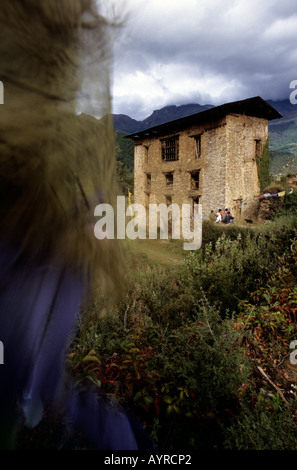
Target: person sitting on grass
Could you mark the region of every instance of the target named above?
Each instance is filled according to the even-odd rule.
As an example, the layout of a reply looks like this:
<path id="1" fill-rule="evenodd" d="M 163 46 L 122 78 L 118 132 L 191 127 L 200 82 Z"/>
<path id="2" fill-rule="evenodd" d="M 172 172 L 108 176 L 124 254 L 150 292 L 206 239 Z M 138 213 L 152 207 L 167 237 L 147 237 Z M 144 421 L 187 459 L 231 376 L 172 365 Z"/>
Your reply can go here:
<path id="1" fill-rule="evenodd" d="M 218 213 L 217 214 L 217 220 L 216 218 L 215 223 L 222 222 L 223 220 L 222 209 L 219 209 Z"/>
<path id="2" fill-rule="evenodd" d="M 211 210 L 209 217 L 209 219 L 211 222 L 215 222 L 217 218 L 217 216 L 214 211 L 215 210 Z"/>
<path id="3" fill-rule="evenodd" d="M 225 224 L 229 224 L 234 221 L 234 217 L 232 216 L 230 211 L 228 210 L 225 216 L 223 221 Z"/>

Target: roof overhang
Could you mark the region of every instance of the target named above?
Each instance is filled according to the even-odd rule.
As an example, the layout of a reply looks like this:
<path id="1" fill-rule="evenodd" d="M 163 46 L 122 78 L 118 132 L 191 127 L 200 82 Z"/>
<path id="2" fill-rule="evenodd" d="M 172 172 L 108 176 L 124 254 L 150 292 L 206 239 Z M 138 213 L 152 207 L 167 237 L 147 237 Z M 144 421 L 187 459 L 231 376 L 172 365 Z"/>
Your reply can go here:
<path id="1" fill-rule="evenodd" d="M 228 114 L 235 114 L 251 116 L 269 120 L 280 119 L 282 116 L 277 110 L 259 96 L 251 98 L 228 103 L 208 109 L 204 111 L 194 114 L 156 126 L 125 136 L 135 141 L 139 140 L 143 140 L 147 138 L 159 137 L 180 131 L 190 126 L 203 124 L 205 122 L 215 122 L 221 119 Z"/>

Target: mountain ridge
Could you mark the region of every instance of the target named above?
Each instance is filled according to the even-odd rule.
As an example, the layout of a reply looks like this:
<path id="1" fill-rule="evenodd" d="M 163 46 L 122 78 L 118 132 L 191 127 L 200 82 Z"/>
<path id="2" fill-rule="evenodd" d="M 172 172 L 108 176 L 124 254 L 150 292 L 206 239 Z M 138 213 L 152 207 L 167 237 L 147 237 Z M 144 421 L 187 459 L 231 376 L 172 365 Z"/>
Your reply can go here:
<path id="1" fill-rule="evenodd" d="M 278 172 L 288 161 L 296 158 L 296 165 L 291 165 L 290 170 L 297 173 L 297 105 L 291 104 L 289 99 L 276 101 L 274 100 L 265 100 L 282 115 L 282 119 L 277 119 L 269 122 L 269 145 L 271 161 L 271 172 Z M 151 115 L 144 119 L 139 121 L 123 114 L 113 114 L 114 129 L 118 133 L 126 135 L 135 133 L 158 125 L 212 108 L 214 105 L 209 104 L 203 105 L 192 103 L 180 105 L 170 105 L 153 111 Z"/>
<path id="2" fill-rule="evenodd" d="M 157 110 L 154 110 L 151 115 L 144 119 L 139 121 L 132 118 L 127 115 L 121 114 L 113 114 L 114 127 L 116 131 L 128 134 L 136 132 L 165 123 L 166 122 L 200 112 L 215 107 L 212 105 L 203 105 L 191 103 L 190 104 L 178 105 L 169 105 Z"/>
<path id="3" fill-rule="evenodd" d="M 203 105 L 192 103 L 176 106 L 178 105 L 169 105 L 152 112 L 152 114 L 143 120 L 137 120 L 125 114 L 113 114 L 114 127 L 117 132 L 127 133 L 127 134 L 136 132 L 168 122 L 172 120 L 177 119 L 209 109 L 216 106 L 209 104 Z M 268 104 L 275 108 L 284 117 L 279 120 L 271 121 L 269 125 L 274 125 L 280 122 L 285 122 L 297 119 L 297 106 L 290 103 L 289 99 L 287 100 L 282 100 L 276 101 L 270 100 L 266 100 Z"/>

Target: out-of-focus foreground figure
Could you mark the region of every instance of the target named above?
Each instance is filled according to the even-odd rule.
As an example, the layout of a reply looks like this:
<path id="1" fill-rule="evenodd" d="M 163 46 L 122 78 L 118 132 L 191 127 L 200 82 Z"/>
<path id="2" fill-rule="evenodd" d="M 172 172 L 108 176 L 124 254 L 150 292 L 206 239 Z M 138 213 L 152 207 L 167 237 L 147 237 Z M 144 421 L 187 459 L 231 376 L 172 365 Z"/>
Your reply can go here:
<path id="1" fill-rule="evenodd" d="M 99 14 L 95 3 L 91 0 L 0 0 L 0 79 L 4 85 L 4 104 L 0 106 L 0 337 L 4 347 L 4 364 L 0 364 L 0 448 L 14 448 L 14 432 L 20 421 L 33 428 L 41 421 L 44 408 L 59 406 L 68 421 L 81 432 L 89 436 L 97 449 L 137 449 L 137 444 L 128 419 L 116 409 L 107 410 L 92 394 L 83 396 L 63 387 L 65 344 L 74 327 L 80 307 L 97 286 L 115 296 L 120 289 L 122 276 L 122 255 L 116 241 L 98 242 L 93 233 L 92 216 L 96 205 L 103 201 L 113 205 L 116 197 L 113 131 L 110 112 L 109 79 L 111 26 L 105 18 Z"/>

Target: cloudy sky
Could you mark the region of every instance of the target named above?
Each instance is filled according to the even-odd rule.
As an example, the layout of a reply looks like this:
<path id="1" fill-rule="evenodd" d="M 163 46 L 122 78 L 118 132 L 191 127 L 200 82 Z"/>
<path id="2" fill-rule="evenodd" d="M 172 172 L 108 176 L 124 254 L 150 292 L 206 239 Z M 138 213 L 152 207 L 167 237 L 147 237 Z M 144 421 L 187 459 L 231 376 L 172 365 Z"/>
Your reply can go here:
<path id="1" fill-rule="evenodd" d="M 171 104 L 178 105 L 192 103 L 219 105 L 226 102 L 258 95 L 266 99 L 289 99 L 291 81 L 297 79 L 297 0 L 121 0 L 116 0 L 116 5 L 126 17 L 114 47 L 114 61 L 112 87 L 113 105 L 113 113 L 126 114 L 135 119 L 141 120 L 146 118 L 155 110 Z"/>

